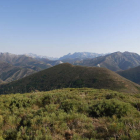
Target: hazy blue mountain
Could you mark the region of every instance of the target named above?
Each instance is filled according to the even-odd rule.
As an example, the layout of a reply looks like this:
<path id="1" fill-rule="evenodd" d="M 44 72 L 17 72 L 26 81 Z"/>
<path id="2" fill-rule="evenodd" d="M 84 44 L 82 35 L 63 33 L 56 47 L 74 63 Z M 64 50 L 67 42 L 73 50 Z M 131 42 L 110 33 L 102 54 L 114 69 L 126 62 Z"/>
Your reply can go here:
<path id="1" fill-rule="evenodd" d="M 60 58 L 54 57 L 50 57 L 42 55 L 39 55 L 31 53 L 29 53 L 25 54 L 25 55 L 35 58 L 45 58 L 51 60 L 58 60 Z"/>
<path id="2" fill-rule="evenodd" d="M 93 58 L 100 56 L 102 56 L 106 54 L 102 54 L 87 52 L 76 52 L 72 54 L 70 53 L 59 58 L 59 60 L 63 60 L 72 59 L 78 59 L 81 60 L 79 59 Z"/>
<path id="3" fill-rule="evenodd" d="M 27 54 L 26 55 L 36 59 L 37 60 L 42 61 L 49 64 L 53 66 L 59 64 L 68 62 L 69 63 L 73 64 L 78 61 L 78 62 L 84 59 L 89 58 L 94 58 L 96 57 L 106 55 L 104 54 L 93 53 L 87 52 L 76 52 L 72 54 L 70 53 L 59 58 L 52 57 L 42 56 L 34 54 L 31 53 Z"/>

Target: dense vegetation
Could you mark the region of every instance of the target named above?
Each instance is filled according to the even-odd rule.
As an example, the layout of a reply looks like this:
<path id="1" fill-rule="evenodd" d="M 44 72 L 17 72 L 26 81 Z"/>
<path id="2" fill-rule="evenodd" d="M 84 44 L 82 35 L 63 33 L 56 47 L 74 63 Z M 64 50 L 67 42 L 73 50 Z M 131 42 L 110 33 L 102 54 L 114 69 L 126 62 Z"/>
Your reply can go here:
<path id="1" fill-rule="evenodd" d="M 140 111 L 140 95 L 136 94 L 120 93 L 115 91 L 100 89 L 101 90 L 84 88 L 78 89 L 72 89 L 68 88 L 68 89 L 55 90 L 46 92 L 41 92 L 21 94 L 17 94 L 1 95 L 0 102 L 0 140 L 65 140 L 93 140 L 97 139 L 102 140 L 139 140 L 140 136 Z"/>
<path id="2" fill-rule="evenodd" d="M 31 75 L 20 80 L 12 82 L 8 84 L 2 85 L 0 87 L 0 94 L 15 93 L 22 93 L 34 91 L 38 90 L 39 91 L 44 91 L 56 89 L 72 87 L 73 88 L 78 88 L 85 87 L 103 89 L 101 88 L 108 89 L 134 93 L 138 93 L 140 88 L 140 86 L 134 83 L 129 81 L 117 74 L 116 73 L 104 68 L 90 67 L 78 66 L 74 66 L 70 64 L 66 63 L 65 64 L 61 64 L 50 68 Z"/>

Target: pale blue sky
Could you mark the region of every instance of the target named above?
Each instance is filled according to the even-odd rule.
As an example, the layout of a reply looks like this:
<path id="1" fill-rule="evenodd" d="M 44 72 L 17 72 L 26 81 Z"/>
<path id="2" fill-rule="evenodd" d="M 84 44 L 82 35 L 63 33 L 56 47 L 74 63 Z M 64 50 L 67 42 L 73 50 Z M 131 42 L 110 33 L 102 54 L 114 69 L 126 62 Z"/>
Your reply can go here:
<path id="1" fill-rule="evenodd" d="M 64 55 L 68 53 L 79 52 L 88 52 L 105 53 L 119 51 L 126 51 L 135 52 L 140 54 L 140 0 L 0 0 L 0 52 L 7 52 L 19 54 L 28 53 L 33 53 L 42 55 L 58 57 Z"/>

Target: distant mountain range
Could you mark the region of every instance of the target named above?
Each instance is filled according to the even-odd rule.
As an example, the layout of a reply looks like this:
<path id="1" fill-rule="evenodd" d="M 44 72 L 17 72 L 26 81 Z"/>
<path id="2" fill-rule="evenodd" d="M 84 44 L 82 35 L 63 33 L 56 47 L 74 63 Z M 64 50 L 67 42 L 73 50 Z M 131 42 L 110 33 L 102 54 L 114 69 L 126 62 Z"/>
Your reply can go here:
<path id="1" fill-rule="evenodd" d="M 113 71 L 125 70 L 131 68 L 135 67 L 140 65 L 140 55 L 139 55 L 135 53 L 127 52 L 121 53 L 123 52 L 114 52 L 116 53 L 112 53 L 104 56 L 97 57 L 92 59 L 85 59 L 81 61 L 77 62 L 75 62 L 75 65 L 91 66 L 98 67 L 102 67 L 107 68 Z"/>
<path id="2" fill-rule="evenodd" d="M 91 58 L 96 58 L 97 57 L 107 55 L 105 54 L 92 53 L 88 52 L 76 52 L 72 54 L 70 53 L 59 58 L 59 60 L 64 61 L 62 62 L 67 62 L 73 64 L 76 62 L 78 62 L 84 59 Z"/>
<path id="3" fill-rule="evenodd" d="M 27 68 L 17 67 L 19 66 L 14 66 L 8 63 L 2 62 L 0 62 L 0 84 L 2 83 L 9 82 L 20 79 L 36 72 L 35 70 Z"/>
<path id="4" fill-rule="evenodd" d="M 40 71 L 44 69 L 46 69 L 50 67 L 52 67 L 53 66 L 49 64 L 35 59 L 31 57 L 24 55 L 18 55 L 7 53 L 0 53 L 0 84 L 2 83 L 9 82 L 20 79 L 21 78 L 26 77 L 26 76 L 34 73 L 38 71 Z"/>
<path id="5" fill-rule="evenodd" d="M 76 53 L 71 54 L 73 53 L 70 53 L 59 58 L 55 57 L 51 57 L 39 55 L 31 53 L 26 54 L 24 54 L 33 58 L 45 58 L 51 60 L 60 60 L 75 59 L 79 59 L 80 60 L 88 58 L 94 58 L 99 56 L 103 56 L 107 54 L 92 53 L 90 52 L 74 52 Z"/>
<path id="6" fill-rule="evenodd" d="M 33 58 L 45 58 L 51 60 L 58 60 L 60 58 L 55 57 L 51 57 L 40 55 L 35 54 L 31 53 L 28 53 L 23 55 L 29 56 Z"/>
<path id="7" fill-rule="evenodd" d="M 7 53 L 0 53 L 0 61 L 8 63 L 13 65 L 14 66 L 18 66 L 23 67 L 30 68 L 36 71 L 39 71 L 43 69 L 49 68 L 51 66 L 48 64 L 46 64 L 31 57 L 24 55 L 18 55 Z"/>
<path id="8" fill-rule="evenodd" d="M 92 67 L 75 66 L 67 63 L 63 64 L 61 64 L 45 70 L 39 72 L 26 77 L 20 80 L 16 81 L 6 84 L 0 86 L 0 92 L 1 94 L 14 93 L 22 93 L 34 91 L 39 90 L 39 91 L 43 91 L 55 89 L 66 88 L 70 87 L 73 88 L 87 87 L 94 88 L 99 88 L 109 89 L 126 92 L 137 93 L 139 92 L 140 86 L 128 80 L 127 80 L 116 73 L 110 70 L 104 68 Z"/>
<path id="9" fill-rule="evenodd" d="M 0 75 L 0 85 L 1 83 L 10 82 L 16 80 L 17 80 L 26 76 L 42 70 L 45 69 L 49 68 L 56 65 L 64 63 L 59 58 L 55 58 L 51 57 L 42 56 L 30 53 L 29 54 L 21 55 L 17 55 L 9 53 L 0 53 L 1 68 Z M 89 57 L 93 56 L 91 57 L 99 56 L 95 53 L 75 53 L 72 55 L 67 55 L 73 58 L 79 58 L 81 61 L 81 58 Z M 69 62 L 72 63 L 69 60 L 65 62 Z M 73 62 L 75 62 L 75 59 L 73 59 Z M 59 60 L 56 60 L 57 59 Z"/>
<path id="10" fill-rule="evenodd" d="M 59 58 L 59 60 L 72 59 L 80 59 L 93 58 L 106 55 L 106 54 L 90 53 L 91 52 L 76 52 L 72 54 L 70 53 L 66 55 L 64 55 L 64 56 Z"/>
<path id="11" fill-rule="evenodd" d="M 118 71 L 127 70 L 127 69 L 136 67 L 140 65 L 140 55 L 139 55 L 135 53 L 127 52 L 121 53 L 123 52 L 116 52 L 108 54 L 101 54 L 85 52 L 77 52 L 77 53 L 65 55 L 66 56 L 61 57 L 57 60 L 51 60 L 46 57 L 39 56 L 34 54 L 35 55 L 31 54 L 30 56 L 26 55 L 18 55 L 7 53 L 0 53 L 0 85 L 1 83 L 10 82 L 25 77 L 29 75 L 37 72 L 54 66 L 60 64 L 67 62 L 72 64 L 75 65 L 79 65 L 93 67 L 101 67 L 109 69 L 113 71 Z M 133 80 L 132 80 L 132 81 L 136 82 Z"/>

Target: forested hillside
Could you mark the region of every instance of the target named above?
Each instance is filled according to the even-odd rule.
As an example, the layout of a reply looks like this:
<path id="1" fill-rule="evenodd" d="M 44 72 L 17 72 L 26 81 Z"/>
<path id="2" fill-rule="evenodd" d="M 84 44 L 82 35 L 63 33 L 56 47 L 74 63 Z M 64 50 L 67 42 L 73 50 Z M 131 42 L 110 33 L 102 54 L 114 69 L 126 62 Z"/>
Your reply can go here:
<path id="1" fill-rule="evenodd" d="M 56 89 L 72 87 L 73 88 L 78 88 L 85 87 L 102 89 L 102 88 L 115 90 L 118 91 L 122 91 L 132 93 L 138 93 L 140 90 L 140 86 L 122 77 L 116 73 L 112 71 L 105 68 L 92 67 L 76 66 L 66 63 L 64 63 L 45 70 L 39 72 L 31 75 L 20 80 L 16 81 L 6 84 L 0 86 L 0 94 L 15 93 L 22 93 L 34 91 L 38 90 L 39 91 L 46 91 Z"/>

